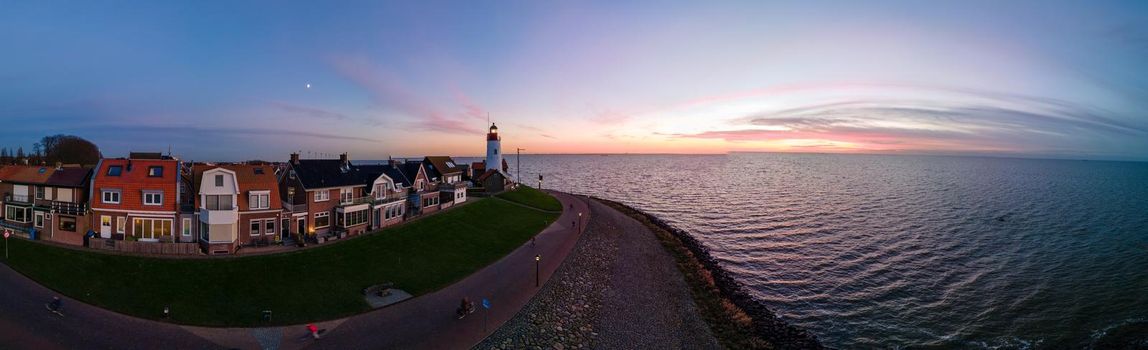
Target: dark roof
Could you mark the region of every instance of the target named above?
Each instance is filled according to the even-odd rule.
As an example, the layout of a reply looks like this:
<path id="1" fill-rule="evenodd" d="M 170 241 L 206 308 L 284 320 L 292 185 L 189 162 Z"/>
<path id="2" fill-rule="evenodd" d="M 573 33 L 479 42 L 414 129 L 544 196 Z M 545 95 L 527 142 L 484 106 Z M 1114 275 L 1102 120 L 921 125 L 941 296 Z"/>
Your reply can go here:
<path id="1" fill-rule="evenodd" d="M 426 170 L 429 176 L 437 178 L 441 178 L 443 175 L 450 174 L 457 174 L 462 172 L 462 168 L 449 156 L 428 156 L 424 158 L 424 164 L 427 164 Z"/>
<path id="2" fill-rule="evenodd" d="M 409 183 L 412 183 L 417 177 L 419 170 L 422 166 L 422 162 L 406 162 L 400 165 L 399 167 L 402 173 Z"/>
<path id="3" fill-rule="evenodd" d="M 92 171 L 90 168 L 70 167 L 63 167 L 65 168 L 58 169 L 50 176 L 46 182 L 47 185 L 70 187 L 84 187 Z"/>
<path id="4" fill-rule="evenodd" d="M 323 159 L 321 160 L 299 160 L 298 163 L 293 163 L 292 166 L 305 189 L 314 189 L 334 187 L 359 186 L 365 184 L 360 173 L 359 167 L 353 166 L 349 162 L 336 159 Z"/>
<path id="5" fill-rule="evenodd" d="M 483 175 L 478 176 L 476 180 L 479 182 L 483 182 L 488 178 L 492 176 L 500 176 L 505 179 L 506 177 L 500 172 L 492 169 L 487 171 L 482 174 Z"/>
<path id="6" fill-rule="evenodd" d="M 386 166 L 382 165 L 355 165 L 363 182 L 367 186 L 364 193 L 369 194 L 374 190 L 373 182 L 381 175 L 386 173 Z"/>

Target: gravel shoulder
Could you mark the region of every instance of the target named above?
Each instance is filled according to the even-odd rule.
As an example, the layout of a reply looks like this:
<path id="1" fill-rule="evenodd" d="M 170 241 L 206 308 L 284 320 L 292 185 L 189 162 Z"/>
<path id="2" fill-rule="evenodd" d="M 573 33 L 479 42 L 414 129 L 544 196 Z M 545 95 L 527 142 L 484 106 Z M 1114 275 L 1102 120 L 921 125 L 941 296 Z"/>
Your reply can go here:
<path id="1" fill-rule="evenodd" d="M 571 254 L 537 295 L 514 317 L 476 347 L 480 349 L 537 349 L 604 348 L 609 349 L 664 348 L 715 349 L 721 347 L 696 309 L 688 287 L 677 268 L 673 259 L 647 227 L 629 217 L 596 201 L 589 201 L 593 218 Z"/>

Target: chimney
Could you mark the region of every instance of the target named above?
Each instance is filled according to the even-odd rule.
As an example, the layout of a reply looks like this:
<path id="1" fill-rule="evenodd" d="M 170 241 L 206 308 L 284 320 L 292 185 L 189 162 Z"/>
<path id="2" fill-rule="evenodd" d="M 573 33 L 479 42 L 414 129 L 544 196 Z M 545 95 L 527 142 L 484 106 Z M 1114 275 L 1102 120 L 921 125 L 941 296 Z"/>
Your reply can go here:
<path id="1" fill-rule="evenodd" d="M 293 164 L 299 164 L 299 153 L 291 153 L 290 156 L 290 162 Z"/>
<path id="2" fill-rule="evenodd" d="M 341 162 L 347 162 L 348 160 L 348 153 L 345 153 L 340 154 L 339 159 Z"/>

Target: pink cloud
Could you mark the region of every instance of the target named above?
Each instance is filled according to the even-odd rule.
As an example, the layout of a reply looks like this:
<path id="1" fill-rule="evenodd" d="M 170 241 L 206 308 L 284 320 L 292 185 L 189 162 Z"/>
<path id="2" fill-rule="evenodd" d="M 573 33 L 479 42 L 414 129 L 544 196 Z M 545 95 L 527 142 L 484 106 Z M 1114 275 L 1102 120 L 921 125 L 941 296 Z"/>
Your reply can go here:
<path id="1" fill-rule="evenodd" d="M 415 119 L 409 122 L 399 124 L 415 130 L 462 134 L 480 134 L 483 130 L 472 120 L 485 118 L 484 111 L 470 100 L 464 93 L 456 93 L 456 98 L 463 106 L 463 113 L 448 113 L 441 111 L 439 107 L 427 102 L 415 92 L 397 75 L 370 62 L 365 56 L 333 56 L 328 60 L 335 70 L 346 78 L 369 92 L 373 100 L 379 105 L 392 108 Z"/>

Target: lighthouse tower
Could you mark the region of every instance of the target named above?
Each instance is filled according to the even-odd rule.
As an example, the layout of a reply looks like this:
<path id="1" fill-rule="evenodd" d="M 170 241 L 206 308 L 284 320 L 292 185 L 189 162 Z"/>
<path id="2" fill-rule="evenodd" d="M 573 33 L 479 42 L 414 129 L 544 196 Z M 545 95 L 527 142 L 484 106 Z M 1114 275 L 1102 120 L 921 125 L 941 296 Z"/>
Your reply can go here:
<path id="1" fill-rule="evenodd" d="M 502 156 L 500 144 L 500 136 L 498 133 L 498 129 L 492 122 L 487 135 L 487 150 L 485 163 L 486 169 L 494 169 L 501 172 L 502 168 Z"/>

